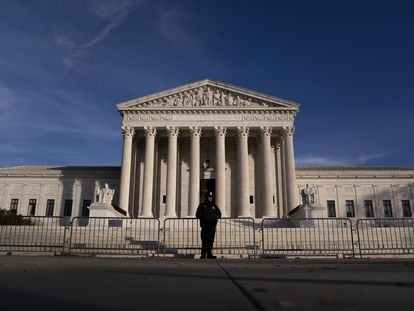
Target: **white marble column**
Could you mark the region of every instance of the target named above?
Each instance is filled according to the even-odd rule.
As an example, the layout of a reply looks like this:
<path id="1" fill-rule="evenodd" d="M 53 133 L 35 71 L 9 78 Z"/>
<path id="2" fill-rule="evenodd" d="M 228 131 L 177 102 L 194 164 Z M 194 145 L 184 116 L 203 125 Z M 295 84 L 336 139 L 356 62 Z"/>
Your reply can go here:
<path id="1" fill-rule="evenodd" d="M 82 208 L 81 203 L 81 196 L 82 188 L 80 180 L 76 179 L 74 183 L 73 203 L 72 210 L 72 217 L 77 217 L 81 216 L 81 212 Z"/>
<path id="2" fill-rule="evenodd" d="M 167 127 L 168 135 L 168 148 L 167 171 L 167 191 L 166 204 L 165 217 L 177 217 L 176 212 L 176 196 L 177 186 L 176 188 L 177 182 L 177 139 L 179 131 L 177 127 Z"/>
<path id="3" fill-rule="evenodd" d="M 120 208 L 127 212 L 127 215 L 129 215 L 129 202 L 131 170 L 132 143 L 134 134 L 134 128 L 128 127 L 122 127 L 122 132 L 124 140 L 123 145 L 121 172 L 120 186 L 119 203 Z"/>
<path id="4" fill-rule="evenodd" d="M 283 179 L 282 170 L 281 149 L 281 142 L 280 137 L 279 137 L 276 142 L 275 149 L 276 158 L 275 156 L 276 178 L 276 182 L 277 204 L 277 217 L 279 218 L 283 217 L 284 213 L 284 202 Z"/>
<path id="5" fill-rule="evenodd" d="M 142 208 L 141 217 L 153 217 L 152 206 L 153 191 L 153 187 L 154 167 L 154 152 L 156 132 L 156 128 L 152 127 L 145 127 L 146 138 L 145 143 L 145 148 L 144 171 L 143 193 Z"/>
<path id="6" fill-rule="evenodd" d="M 191 135 L 191 148 L 190 171 L 190 180 L 188 216 L 193 217 L 195 216 L 196 210 L 199 204 L 200 180 L 200 145 L 201 127 L 190 127 Z"/>
<path id="7" fill-rule="evenodd" d="M 271 147 L 271 141 L 270 143 L 272 129 L 269 127 L 260 127 L 262 148 L 263 160 L 262 166 L 263 164 L 263 193 L 264 197 L 263 204 L 264 204 L 263 211 L 263 217 L 274 217 L 275 213 L 273 205 L 273 185 L 272 176 L 273 178 L 271 167 L 272 169 L 272 163 L 271 158 L 272 154 Z"/>
<path id="8" fill-rule="evenodd" d="M 282 134 L 281 141 L 281 151 L 280 155 L 281 165 L 282 188 L 283 198 L 283 217 L 288 217 L 287 189 L 286 182 L 286 165 L 285 148 L 286 150 L 285 144 L 285 140 Z"/>
<path id="9" fill-rule="evenodd" d="M 288 127 L 283 130 L 284 138 L 284 144 L 285 166 L 286 190 L 286 200 L 288 212 L 295 208 L 299 204 L 298 199 L 297 188 L 296 184 L 294 150 L 293 141 L 294 127 Z"/>
<path id="10" fill-rule="evenodd" d="M 216 185 L 215 183 L 216 191 L 216 204 L 220 209 L 222 213 L 222 217 L 226 217 L 227 215 L 225 198 L 226 194 L 225 163 L 225 147 L 226 127 L 215 127 L 216 135 Z"/>
<path id="11" fill-rule="evenodd" d="M 249 198 L 249 176 L 248 153 L 248 142 L 249 128 L 245 127 L 238 127 L 238 154 L 239 184 L 238 207 L 239 207 L 238 214 L 239 217 L 250 217 Z"/>

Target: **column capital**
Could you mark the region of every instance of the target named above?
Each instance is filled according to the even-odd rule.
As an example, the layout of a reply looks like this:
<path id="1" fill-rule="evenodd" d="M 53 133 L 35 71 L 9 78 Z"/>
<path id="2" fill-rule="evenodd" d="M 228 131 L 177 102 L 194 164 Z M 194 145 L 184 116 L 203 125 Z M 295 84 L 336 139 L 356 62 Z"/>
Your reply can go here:
<path id="1" fill-rule="evenodd" d="M 263 139 L 265 137 L 270 137 L 272 133 L 272 127 L 266 126 L 262 126 L 261 128 L 260 126 L 260 130 L 261 138 Z"/>
<path id="2" fill-rule="evenodd" d="M 122 134 L 124 138 L 131 137 L 131 138 L 133 137 L 135 133 L 135 129 L 133 127 L 123 126 L 122 125 L 121 130 Z"/>
<path id="3" fill-rule="evenodd" d="M 226 135 L 227 129 L 226 127 L 218 126 L 216 127 L 214 127 L 217 139 L 219 137 L 225 137 Z"/>
<path id="4" fill-rule="evenodd" d="M 238 135 L 240 137 L 248 137 L 249 133 L 249 127 L 241 126 L 242 127 L 237 127 Z"/>
<path id="5" fill-rule="evenodd" d="M 145 136 L 150 137 L 155 137 L 157 133 L 157 129 L 154 127 L 150 127 L 146 126 L 148 127 L 144 127 L 145 132 Z"/>
<path id="6" fill-rule="evenodd" d="M 170 137 L 177 137 L 179 133 L 179 129 L 176 127 L 169 126 L 171 127 L 167 127 L 168 135 Z"/>
<path id="7" fill-rule="evenodd" d="M 189 127 L 191 134 L 192 137 L 200 137 L 201 135 L 201 127 Z"/>
<path id="8" fill-rule="evenodd" d="M 283 127 L 282 130 L 282 136 L 284 137 L 293 136 L 295 129 L 295 127 L 293 126 L 289 126 L 287 127 Z"/>
<path id="9" fill-rule="evenodd" d="M 282 145 L 281 142 L 276 142 L 275 146 L 276 148 L 276 150 L 280 150 Z"/>

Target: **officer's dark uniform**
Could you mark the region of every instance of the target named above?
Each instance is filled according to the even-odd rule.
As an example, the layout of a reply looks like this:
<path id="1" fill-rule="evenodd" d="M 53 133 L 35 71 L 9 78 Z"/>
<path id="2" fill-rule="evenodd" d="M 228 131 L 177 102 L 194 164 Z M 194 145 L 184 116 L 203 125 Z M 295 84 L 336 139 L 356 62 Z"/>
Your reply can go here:
<path id="1" fill-rule="evenodd" d="M 196 216 L 200 221 L 202 246 L 201 254 L 201 258 L 208 258 L 213 259 L 217 258 L 212 254 L 212 249 L 214 241 L 217 222 L 220 217 L 221 219 L 221 214 L 220 210 L 217 205 L 213 204 L 212 200 L 208 199 L 213 197 L 212 192 L 206 194 L 204 202 L 199 205 L 197 209 Z"/>

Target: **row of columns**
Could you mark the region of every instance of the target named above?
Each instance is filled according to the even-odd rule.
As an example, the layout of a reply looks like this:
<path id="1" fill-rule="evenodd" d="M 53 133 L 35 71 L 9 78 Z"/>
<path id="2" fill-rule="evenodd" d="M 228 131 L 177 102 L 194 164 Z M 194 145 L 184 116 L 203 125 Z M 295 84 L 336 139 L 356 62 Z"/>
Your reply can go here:
<path id="1" fill-rule="evenodd" d="M 238 217 L 250 217 L 249 198 L 249 178 L 248 147 L 249 127 L 238 127 L 238 153 L 237 151 L 239 188 L 238 195 Z M 293 128 L 289 127 L 282 130 L 283 144 L 282 165 L 277 170 L 283 169 L 282 180 L 285 187 L 285 204 L 288 210 L 295 208 L 298 203 L 296 192 L 295 167 L 293 144 Z M 152 208 L 154 169 L 154 151 L 157 129 L 153 127 L 145 127 L 145 154 L 142 208 L 141 217 L 153 217 Z M 275 192 L 273 185 L 271 139 L 272 127 L 260 127 L 261 134 L 263 161 L 263 168 L 264 204 L 263 217 L 276 217 L 273 207 L 273 196 Z M 168 137 L 167 182 L 167 191 L 165 217 L 176 217 L 177 157 L 177 141 L 179 129 L 175 127 L 167 127 Z M 191 144 L 189 204 L 189 216 L 194 216 L 199 201 L 200 167 L 200 147 L 201 127 L 191 127 Z M 131 179 L 131 162 L 133 137 L 135 132 L 133 128 L 123 126 L 122 131 L 124 138 L 121 173 L 120 196 L 120 206 L 123 210 L 128 211 Z M 216 203 L 222 210 L 223 217 L 227 216 L 225 208 L 226 185 L 225 174 L 225 147 L 226 127 L 215 127 L 216 141 Z"/>

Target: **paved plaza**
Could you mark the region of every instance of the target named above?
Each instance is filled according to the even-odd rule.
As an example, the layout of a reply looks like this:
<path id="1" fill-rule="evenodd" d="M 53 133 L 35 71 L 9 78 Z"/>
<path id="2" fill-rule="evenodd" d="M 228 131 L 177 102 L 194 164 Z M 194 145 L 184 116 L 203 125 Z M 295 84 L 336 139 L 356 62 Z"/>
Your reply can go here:
<path id="1" fill-rule="evenodd" d="M 0 261 L 0 292 L 1 310 L 201 310 L 379 310 L 412 310 L 414 306 L 414 259 L 352 260 L 276 260 L 217 260 L 105 258 L 1 256 Z"/>

